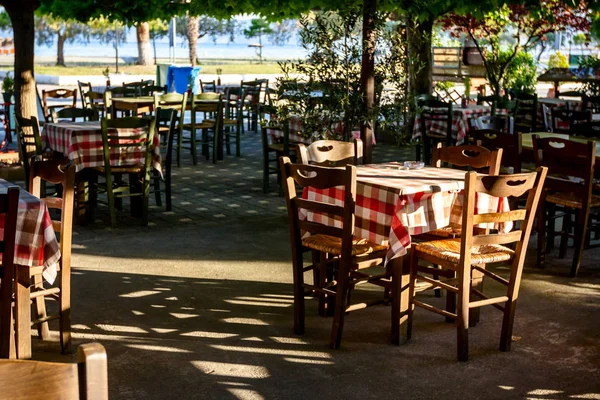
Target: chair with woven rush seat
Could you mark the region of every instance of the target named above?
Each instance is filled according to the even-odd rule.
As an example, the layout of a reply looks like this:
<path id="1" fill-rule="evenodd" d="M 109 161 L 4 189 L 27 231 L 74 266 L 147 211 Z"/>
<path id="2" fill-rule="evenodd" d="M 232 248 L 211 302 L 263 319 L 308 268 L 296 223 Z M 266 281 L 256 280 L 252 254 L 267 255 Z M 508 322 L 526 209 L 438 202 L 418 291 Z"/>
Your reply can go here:
<path id="1" fill-rule="evenodd" d="M 225 107 L 223 121 L 223 125 L 227 154 L 231 155 L 230 143 L 231 145 L 231 128 L 233 127 L 235 131 L 236 158 L 241 156 L 241 142 L 240 144 L 242 127 L 242 109 L 241 104 L 239 101 L 245 97 L 244 92 L 245 94 L 244 88 L 232 87 L 226 90 L 225 97 Z"/>
<path id="2" fill-rule="evenodd" d="M 547 242 L 542 232 L 546 233 L 550 240 L 557 233 L 561 236 L 560 252 L 559 257 L 565 257 L 568 237 L 573 236 L 575 249 L 570 272 L 571 277 L 577 276 L 585 244 L 585 238 L 588 227 L 590 212 L 600 210 L 600 196 L 592 194 L 594 170 L 596 155 L 596 142 L 591 140 L 586 143 L 581 143 L 559 138 L 543 138 L 533 135 L 533 146 L 536 165 L 548 168 L 548 177 L 538 213 L 538 246 L 537 261 L 538 267 L 543 267 L 545 260 Z M 563 226 L 560 232 L 554 232 L 554 219 L 558 217 L 553 215 L 556 208 L 561 208 L 564 213 L 558 216 L 563 218 Z M 571 214 L 575 214 L 576 220 L 575 225 L 571 221 Z M 575 232 L 570 234 L 571 227 Z"/>
<path id="3" fill-rule="evenodd" d="M 60 219 L 52 221 L 54 231 L 59 235 L 60 251 L 60 275 L 58 284 L 45 289 L 42 275 L 43 267 L 35 266 L 30 268 L 30 274 L 33 284 L 31 291 L 31 298 L 35 306 L 37 317 L 32 321 L 32 325 L 38 325 L 38 331 L 41 338 L 46 341 L 49 336 L 48 320 L 60 319 L 60 340 L 62 353 L 71 353 L 70 283 L 73 213 L 75 178 L 75 165 L 70 163 L 65 165 L 64 160 L 43 160 L 38 156 L 31 164 L 30 190 L 32 194 L 42 199 L 50 210 L 60 210 Z M 62 197 L 42 197 L 42 181 L 61 186 Z M 59 305 L 58 314 L 47 316 L 45 302 L 46 297 L 51 297 L 58 301 Z"/>
<path id="4" fill-rule="evenodd" d="M 136 117 L 127 117 L 129 118 L 102 119 L 101 123 L 103 142 L 103 150 L 104 166 L 95 168 L 96 174 L 92 174 L 90 189 L 91 207 L 95 206 L 98 188 L 107 195 L 111 227 L 116 227 L 115 198 L 134 197 L 141 198 L 142 225 L 147 225 L 148 219 L 148 203 L 153 145 L 153 140 L 155 132 L 155 121 Z M 122 155 L 130 156 L 138 152 L 140 157 L 143 161 L 139 163 L 128 163 Z M 101 183 L 97 183 L 97 175 L 104 175 L 105 181 Z M 129 174 L 129 182 L 122 181 L 120 177 L 124 174 Z M 117 165 L 112 167 L 111 162 L 112 158 L 117 158 Z M 113 179 L 113 174 L 117 175 L 118 179 Z"/>
<path id="5" fill-rule="evenodd" d="M 154 94 L 154 110 L 161 108 L 162 110 L 171 109 L 177 110 L 179 118 L 176 121 L 176 127 L 179 132 L 175 131 L 175 133 L 181 134 L 181 130 L 183 127 L 185 108 L 187 104 L 187 100 L 188 96 L 187 92 L 183 94 L 172 92 L 173 93 L 159 94 Z M 157 132 L 160 135 L 161 143 L 165 143 L 170 133 L 170 124 L 165 119 L 164 124 L 156 124 Z M 166 112 L 164 116 L 168 116 Z"/>
<path id="6" fill-rule="evenodd" d="M 36 117 L 26 118 L 16 115 L 15 118 L 16 128 L 18 140 L 18 148 L 21 161 L 24 169 L 26 189 L 28 189 L 30 174 L 30 168 L 31 158 L 36 155 L 42 155 L 43 151 L 38 121 Z"/>
<path id="7" fill-rule="evenodd" d="M 14 263 L 17 214 L 19 198 L 19 186 L 13 186 L 8 188 L 7 193 L 0 193 L 0 214 L 4 214 L 3 238 L 0 240 L 2 256 L 2 262 L 0 266 L 0 358 L 16 358 L 15 338 L 13 334 L 14 318 L 12 303 L 13 295 L 13 281 L 15 277 L 15 268 Z"/>
<path id="8" fill-rule="evenodd" d="M 52 109 L 72 107 L 76 107 L 77 101 L 77 89 L 71 90 L 62 88 L 58 88 L 53 90 L 42 90 L 43 113 L 46 118 L 50 118 L 50 112 Z M 48 99 L 67 99 L 72 98 L 72 104 L 57 104 L 51 105 L 48 103 Z"/>
<path id="9" fill-rule="evenodd" d="M 92 108 L 97 110 L 100 115 L 104 116 L 106 109 L 104 103 L 104 95 L 101 93 L 93 91 L 91 83 L 85 83 L 78 80 L 78 86 L 81 98 L 82 108 Z"/>
<path id="10" fill-rule="evenodd" d="M 417 146 L 417 160 L 421 160 L 421 154 L 423 157 L 423 161 L 428 165 L 430 161 L 432 148 L 434 143 L 444 143 L 446 147 L 452 146 L 455 142 L 455 138 L 452 137 L 453 115 L 453 104 L 444 102 L 437 100 L 426 100 L 421 103 L 422 111 L 420 115 L 421 121 L 421 142 Z M 437 129 L 433 129 L 436 125 L 440 126 L 444 126 L 443 131 L 439 132 Z"/>
<path id="11" fill-rule="evenodd" d="M 347 142 L 331 140 L 322 140 L 314 142 L 307 146 L 303 144 L 298 144 L 298 150 L 299 162 L 305 164 L 310 164 L 329 167 L 345 166 L 347 164 L 358 165 L 362 164 L 363 151 L 362 140 L 356 138 L 351 142 Z"/>
<path id="12" fill-rule="evenodd" d="M 288 157 L 280 157 L 280 165 L 288 212 L 292 254 L 294 290 L 294 330 L 298 335 L 305 332 L 305 289 L 321 294 L 324 301 L 319 302 L 320 313 L 334 314 L 329 345 L 333 348 L 340 348 L 345 313 L 371 304 L 365 304 L 355 307 L 348 305 L 351 290 L 356 284 L 368 282 L 384 287 L 392 291 L 393 298 L 398 298 L 400 291 L 398 283 L 392 279 L 391 262 L 384 273 L 377 275 L 371 275 L 364 272 L 363 268 L 378 265 L 383 261 L 388 247 L 354 236 L 354 213 L 356 198 L 356 167 L 347 164 L 345 168 L 332 168 L 301 164 L 292 164 Z M 343 188 L 343 205 L 329 204 L 299 196 L 296 190 L 296 185 L 317 190 L 324 190 L 339 187 Z M 312 213 L 325 214 L 338 221 L 337 227 L 329 226 L 312 219 Z M 317 278 L 313 285 L 304 282 L 304 272 L 313 271 Z M 303 263 L 303 255 L 304 251 L 312 251 L 312 263 L 306 267 Z M 392 307 L 392 323 L 398 323 L 400 315 L 398 307 Z M 299 212 L 308 217 L 302 219 Z"/>
<path id="13" fill-rule="evenodd" d="M 197 95 L 192 95 L 188 103 L 188 107 L 191 111 L 191 122 L 184 124 L 181 133 L 178 137 L 177 162 L 177 166 L 181 165 L 181 157 L 184 144 L 190 144 L 188 148 L 191 152 L 193 165 L 197 165 L 197 130 L 201 131 L 201 137 L 202 153 L 208 161 L 210 157 L 209 145 L 212 143 L 213 163 L 216 163 L 218 142 L 222 127 L 223 114 L 222 95 L 217 93 L 201 93 Z M 198 122 L 198 112 L 203 114 L 202 122 Z M 189 131 L 191 136 L 187 137 L 182 136 L 184 131 Z M 214 114 L 214 118 L 208 118 L 209 114 Z M 209 136 L 209 130 L 213 130 L 213 135 Z"/>
<path id="14" fill-rule="evenodd" d="M 108 400 L 107 356 L 104 347 L 99 343 L 86 343 L 77 348 L 77 363 L 62 363 L 25 360 L 0 360 L 0 380 L 4 383 L 0 398 L 5 399 L 52 400 Z"/>
<path id="15" fill-rule="evenodd" d="M 547 170 L 539 167 L 535 173 L 495 176 L 478 175 L 474 170 L 465 175 L 464 203 L 462 218 L 462 233 L 460 238 L 433 241 L 416 244 L 413 248 L 411 259 L 411 274 L 409 291 L 408 338 L 411 339 L 414 314 L 414 307 L 418 306 L 446 317 L 455 319 L 457 331 L 457 357 L 459 361 L 468 361 L 468 343 L 469 311 L 490 304 L 504 312 L 500 341 L 500 351 L 510 351 L 515 311 L 522 271 L 531 230 Z M 416 299 L 415 292 L 415 283 L 417 279 L 430 284 L 432 288 L 443 288 L 458 296 L 456 313 L 440 309 Z M 520 197 L 528 193 L 526 209 L 482 214 L 475 214 L 476 203 L 481 196 L 497 197 L 499 202 L 506 197 Z M 505 295 L 490 297 L 474 287 L 471 280 L 475 271 L 507 287 Z M 510 277 L 506 279 L 487 270 L 485 264 L 510 261 Z M 490 233 L 490 225 L 521 221 L 519 229 L 506 233 Z M 442 270 L 419 265 L 419 259 L 441 266 Z M 482 234 L 474 234 L 474 228 L 481 224 L 487 224 Z M 451 280 L 442 280 L 428 277 L 432 275 L 444 277 Z M 510 243 L 516 243 L 516 250 L 504 246 Z"/>

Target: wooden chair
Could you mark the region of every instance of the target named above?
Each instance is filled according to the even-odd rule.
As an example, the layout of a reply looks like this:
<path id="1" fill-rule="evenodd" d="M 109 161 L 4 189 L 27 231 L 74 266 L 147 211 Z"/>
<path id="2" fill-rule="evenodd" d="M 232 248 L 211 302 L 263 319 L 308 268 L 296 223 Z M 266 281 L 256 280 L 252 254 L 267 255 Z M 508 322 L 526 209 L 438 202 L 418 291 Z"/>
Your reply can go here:
<path id="1" fill-rule="evenodd" d="M 345 313 L 367 305 L 354 308 L 348 305 L 350 292 L 353 287 L 360 282 L 373 283 L 392 291 L 393 298 L 399 299 L 400 288 L 398 282 L 391 280 L 392 272 L 390 268 L 380 275 L 370 275 L 363 272 L 363 268 L 380 264 L 385 256 L 387 246 L 379 245 L 353 236 L 354 228 L 354 213 L 356 198 L 356 167 L 347 164 L 345 168 L 331 168 L 302 164 L 292 164 L 288 157 L 283 157 L 279 160 L 287 204 L 292 251 L 294 290 L 294 331 L 298 334 L 304 333 L 305 305 L 304 306 L 305 288 L 320 294 L 319 311 L 323 314 L 333 314 L 333 320 L 330 341 L 330 348 L 340 348 Z M 337 187 L 344 187 L 344 202 L 341 206 L 305 199 L 296 192 L 296 185 L 322 190 Z M 335 227 L 327 226 L 316 222 L 300 219 L 299 214 L 301 210 L 305 212 L 326 213 L 340 221 L 341 226 Z M 304 274 L 307 270 L 315 272 L 318 284 L 312 285 L 304 282 Z M 308 250 L 312 251 L 313 261 L 310 265 L 304 266 L 303 253 Z M 393 307 L 392 323 L 397 325 L 400 317 L 398 307 Z M 307 238 L 304 232 L 311 234 Z"/>
<path id="2" fill-rule="evenodd" d="M 354 138 L 353 142 L 347 142 L 331 140 L 322 140 L 314 142 L 308 146 L 302 144 L 298 144 L 298 162 L 304 164 L 309 164 L 330 167 L 337 167 L 344 166 L 348 164 L 354 165 L 358 165 L 362 164 L 363 151 L 362 140 Z"/>
<path id="3" fill-rule="evenodd" d="M 538 98 L 537 94 L 530 94 L 523 92 L 517 91 L 512 93 L 511 95 L 516 102 L 516 105 L 514 113 L 515 125 L 515 131 L 524 133 L 525 132 L 537 132 L 538 106 Z"/>
<path id="4" fill-rule="evenodd" d="M 176 134 L 181 134 L 180 129 L 183 124 L 183 115 L 184 109 L 166 108 L 158 107 L 155 109 L 155 124 L 159 133 L 166 137 L 166 153 L 163 158 L 164 158 L 162 175 L 155 170 L 153 171 L 154 191 L 156 198 L 156 202 L 158 206 L 162 206 L 161 192 L 165 192 L 166 211 L 172 211 L 172 187 L 171 183 L 172 173 L 172 165 L 173 143 Z M 160 189 L 160 180 L 164 180 L 165 190 Z"/>
<path id="5" fill-rule="evenodd" d="M 209 146 L 212 142 L 213 163 L 216 163 L 218 142 L 222 127 L 221 127 L 223 108 L 222 95 L 217 93 L 202 93 L 200 94 L 191 96 L 191 101 L 188 102 L 191 113 L 191 123 L 187 123 L 183 125 L 182 134 L 178 136 L 177 166 L 180 166 L 181 155 L 185 143 L 190 145 L 185 148 L 190 149 L 193 161 L 193 165 L 197 165 L 197 132 L 201 131 L 202 137 L 201 141 L 202 151 L 208 161 L 210 157 Z M 183 133 L 184 129 L 190 132 L 190 136 L 184 139 Z M 198 122 L 198 113 L 203 113 L 204 117 L 201 122 Z M 214 120 L 206 117 L 212 113 L 214 116 Z M 214 131 L 211 137 L 208 130 Z"/>
<path id="6" fill-rule="evenodd" d="M 289 142 L 289 125 L 286 123 L 279 123 L 272 120 L 266 120 L 262 117 L 260 130 L 263 156 L 263 192 L 267 193 L 269 189 L 269 176 L 273 174 L 277 174 L 277 180 L 280 186 L 280 193 L 282 193 L 283 188 L 281 184 L 279 162 L 279 158 L 283 156 L 291 157 L 292 161 L 296 159 L 297 149 L 297 145 Z M 282 132 L 283 140 L 276 142 L 267 132 L 267 130 L 274 130 Z"/>
<path id="7" fill-rule="evenodd" d="M 421 141 L 417 146 L 417 160 L 421 160 L 421 151 L 424 161 L 427 165 L 430 161 L 432 148 L 434 143 L 443 142 L 448 148 L 456 142 L 452 135 L 453 117 L 453 104 L 435 100 L 426 100 L 422 102 L 421 123 Z M 432 125 L 445 125 L 445 131 L 441 133 L 431 130 Z"/>
<path id="8" fill-rule="evenodd" d="M 60 211 L 60 219 L 52 221 L 54 232 L 58 234 L 61 254 L 60 263 L 59 279 L 57 285 L 48 288 L 44 288 L 44 281 L 42 275 L 43 267 L 35 266 L 30 268 L 30 274 L 33 284 L 31 291 L 31 298 L 35 306 L 36 318 L 32 320 L 32 325 L 38 325 L 39 336 L 44 340 L 49 339 L 49 331 L 48 322 L 55 319 L 59 319 L 61 348 L 63 353 L 71 353 L 71 317 L 70 295 L 71 253 L 75 176 L 75 165 L 70 163 L 65 165 L 63 160 L 43 160 L 38 155 L 31 164 L 30 192 L 44 201 L 49 209 Z M 62 195 L 58 197 L 43 197 L 42 182 L 60 185 Z M 59 305 L 57 314 L 47 316 L 45 301 L 47 297 L 57 300 Z"/>
<path id="9" fill-rule="evenodd" d="M 61 120 L 70 120 L 75 123 L 78 119 L 82 119 L 84 121 L 99 121 L 99 114 L 97 110 L 93 107 L 87 108 L 79 108 L 72 107 L 59 110 L 51 109 L 51 122 L 58 122 Z"/>
<path id="10" fill-rule="evenodd" d="M 476 98 L 477 105 L 486 105 L 491 107 L 491 116 L 495 116 L 498 108 L 498 104 L 503 102 L 506 98 L 502 96 L 496 95 L 494 95 L 484 96 L 478 93 L 477 96 L 477 100 Z"/>
<path id="11" fill-rule="evenodd" d="M 243 115 L 248 119 L 248 129 L 250 130 L 256 131 L 258 126 L 258 119 L 261 106 L 265 103 L 261 103 L 261 94 L 263 89 L 264 81 L 254 80 L 256 81 L 241 81 L 241 86 L 244 90 L 244 98 L 242 98 L 240 103 L 242 108 Z"/>
<path id="12" fill-rule="evenodd" d="M 223 126 L 225 138 L 226 150 L 229 156 L 231 153 L 231 133 L 230 131 L 232 127 L 235 128 L 236 157 L 241 157 L 241 136 L 243 121 L 242 123 L 243 110 L 239 101 L 245 97 L 245 90 L 241 87 L 239 88 L 235 87 L 231 87 L 226 90 L 224 102 L 225 102 L 225 107 L 223 121 Z"/>
<path id="13" fill-rule="evenodd" d="M 217 87 L 216 82 L 215 80 L 209 81 L 205 81 L 201 80 L 199 81 L 201 92 L 202 93 L 206 93 L 210 92 L 215 93 L 217 92 Z"/>
<path id="14" fill-rule="evenodd" d="M 110 119 L 112 107 L 112 98 L 130 98 L 139 96 L 139 90 L 134 87 L 111 87 L 105 91 L 103 97 L 104 101 L 104 105 L 106 112 L 106 117 Z M 126 111 L 121 111 L 122 116 L 129 116 L 130 112 Z"/>
<path id="15" fill-rule="evenodd" d="M 77 99 L 77 89 L 72 90 L 61 88 L 51 90 L 42 90 L 43 111 L 46 118 L 50 118 L 50 111 L 51 109 L 72 107 L 76 107 Z M 68 99 L 72 97 L 72 104 L 60 104 L 48 105 L 48 99 Z"/>
<path id="16" fill-rule="evenodd" d="M 552 132 L 558 133 L 573 134 L 578 131 L 577 125 L 582 124 L 590 124 L 592 121 L 592 113 L 590 110 L 586 111 L 575 111 L 555 107 L 551 109 L 551 120 Z M 561 123 L 568 124 L 568 127 L 562 127 L 558 125 Z"/>
<path id="17" fill-rule="evenodd" d="M 92 92 L 92 86 L 90 82 L 82 82 L 78 80 L 77 82 L 78 86 L 78 88 L 81 100 L 82 108 L 87 108 L 88 102 L 88 101 L 87 97 L 90 92 Z"/>
<path id="18" fill-rule="evenodd" d="M 417 109 L 421 108 L 426 101 L 433 100 L 439 100 L 439 96 L 430 94 L 420 94 L 414 96 L 414 104 Z"/>
<path id="19" fill-rule="evenodd" d="M 142 87 L 149 86 L 150 82 L 142 80 L 141 81 L 127 82 L 129 83 L 124 82 L 123 81 L 122 86 L 123 88 L 134 89 L 136 92 L 136 96 L 141 96 L 141 91 Z"/>
<path id="20" fill-rule="evenodd" d="M 587 97 L 585 93 L 577 91 L 567 91 L 565 92 L 557 92 L 555 95 L 556 98 L 568 100 L 576 100 L 582 103 L 582 107 Z M 568 102 L 567 101 L 565 108 L 566 110 L 570 110 L 572 109 L 572 105 Z"/>
<path id="21" fill-rule="evenodd" d="M 595 139 L 600 138 L 600 120 L 593 120 L 588 123 L 578 123 L 573 125 L 571 131 L 571 135 L 587 137 Z"/>
<path id="22" fill-rule="evenodd" d="M 4 399 L 55 400 L 108 400 L 107 356 L 104 347 L 99 343 L 86 343 L 78 347 L 77 354 L 77 364 L 71 363 L 60 363 L 24 360 L 0 360 L 0 380 L 4 382 L 0 397 Z"/>
<path id="23" fill-rule="evenodd" d="M 141 210 L 143 226 L 147 225 L 148 219 L 148 201 L 150 185 L 150 177 L 153 148 L 153 139 L 155 132 L 155 121 L 136 117 L 111 119 L 103 118 L 101 123 L 103 142 L 103 150 L 104 166 L 95 168 L 95 174 L 91 174 L 90 197 L 92 208 L 96 206 L 98 190 L 106 194 L 110 216 L 111 227 L 116 227 L 116 218 L 115 199 L 127 197 L 141 197 Z M 127 152 L 141 152 L 144 156 L 144 164 L 130 164 L 115 166 L 110 166 L 111 154 L 122 151 L 127 148 Z M 129 182 L 124 181 L 119 178 L 124 174 L 129 174 Z M 105 182 L 98 183 L 97 178 L 98 174 L 104 176 Z M 113 174 L 117 175 L 119 179 L 113 179 Z"/>
<path id="24" fill-rule="evenodd" d="M 540 209 L 538 213 L 538 243 L 537 264 L 539 268 L 544 265 L 546 253 L 546 242 L 544 232 L 550 240 L 557 233 L 561 236 L 561 247 L 559 257 L 564 257 L 568 238 L 572 236 L 574 240 L 575 253 L 573 257 L 570 273 L 572 277 L 576 276 L 580 266 L 583 253 L 590 212 L 597 212 L 600 208 L 600 196 L 592 194 L 595 161 L 596 157 L 596 141 L 581 143 L 558 138 L 543 138 L 533 135 L 533 146 L 536 165 L 548 167 L 548 175 Z M 560 232 L 554 232 L 554 212 L 557 207 L 564 210 L 563 226 Z M 571 214 L 576 214 L 576 224 L 571 223 Z M 570 234 L 571 227 L 575 232 Z"/>
<path id="25" fill-rule="evenodd" d="M 15 277 L 14 255 L 18 204 L 19 200 L 19 187 L 12 186 L 8 188 L 6 193 L 0 193 L 0 214 L 4 214 L 4 231 L 2 239 L 0 240 L 2 255 L 2 263 L 0 266 L 0 358 L 16 358 L 15 339 L 13 333 L 14 320 L 13 309 L 13 281 Z M 3 383 L 3 391 L 5 386 L 10 386 L 5 383 Z"/>
<path id="26" fill-rule="evenodd" d="M 176 131 L 173 133 L 177 133 L 183 128 L 183 120 L 188 96 L 187 92 L 183 94 L 172 92 L 173 93 L 159 94 L 154 94 L 154 110 L 160 108 L 163 110 L 170 109 L 174 109 L 178 111 L 179 118 L 176 121 Z M 170 124 L 165 120 L 165 123 L 157 124 L 156 127 L 162 143 L 166 143 L 171 130 Z M 166 112 L 164 116 L 168 116 Z"/>
<path id="27" fill-rule="evenodd" d="M 500 162 L 500 172 L 503 168 L 508 173 L 520 173 L 522 168 L 521 165 L 522 147 L 521 143 L 521 133 L 509 134 L 505 132 L 489 129 L 474 130 L 472 134 L 473 141 L 477 146 L 481 146 L 487 149 L 502 149 L 502 154 Z"/>
<path id="28" fill-rule="evenodd" d="M 18 148 L 21 162 L 24 168 L 26 189 L 28 189 L 30 178 L 30 165 L 32 156 L 42 155 L 43 151 L 37 117 L 32 117 L 28 119 L 19 116 L 15 116 L 16 129 L 18 140 Z"/>
<path id="29" fill-rule="evenodd" d="M 514 132 L 514 121 L 513 117 L 509 116 L 481 116 L 473 120 L 474 122 L 471 126 L 472 129 L 481 130 L 494 130 L 504 132 L 511 134 Z"/>
<path id="30" fill-rule="evenodd" d="M 457 331 L 457 357 L 459 361 L 468 361 L 468 343 L 469 311 L 490 304 L 504 312 L 500 342 L 500 351 L 509 351 L 512 340 L 512 331 L 521 276 L 531 230 L 547 170 L 540 167 L 537 172 L 523 174 L 494 176 L 479 175 L 473 171 L 467 173 L 465 177 L 464 199 L 461 238 L 431 241 L 417 244 L 413 247 L 411 258 L 411 274 L 409 291 L 408 338 L 412 337 L 412 327 L 414 316 L 414 306 L 418 306 L 455 320 Z M 432 288 L 442 288 L 457 296 L 456 312 L 440 309 L 415 298 L 415 284 L 416 280 L 429 283 Z M 487 195 L 497 197 L 520 197 L 528 193 L 526 209 L 475 215 L 477 196 Z M 474 286 L 471 280 L 475 272 L 506 286 L 505 295 L 490 297 Z M 473 233 L 478 224 L 505 223 L 510 221 L 521 221 L 519 228 L 509 233 L 490 233 L 489 229 L 485 229 L 482 235 Z M 510 262 L 510 277 L 506 279 L 487 270 L 485 265 L 497 262 Z M 419 260 L 441 266 L 442 270 L 419 265 Z M 515 250 L 504 245 L 516 242 Z M 446 278 L 445 280 L 435 279 L 431 275 Z"/>
<path id="31" fill-rule="evenodd" d="M 600 96 L 586 96 L 584 100 L 583 101 L 582 110 L 591 110 L 593 114 L 599 114 L 600 112 Z"/>

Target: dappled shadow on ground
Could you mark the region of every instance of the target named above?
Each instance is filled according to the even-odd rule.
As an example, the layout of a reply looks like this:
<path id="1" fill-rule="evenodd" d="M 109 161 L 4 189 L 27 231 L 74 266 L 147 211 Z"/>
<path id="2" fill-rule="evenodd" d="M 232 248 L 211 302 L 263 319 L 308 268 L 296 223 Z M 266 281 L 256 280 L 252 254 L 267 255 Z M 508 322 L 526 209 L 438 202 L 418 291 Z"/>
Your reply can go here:
<path id="1" fill-rule="evenodd" d="M 481 323 L 470 331 L 471 359 L 470 363 L 456 363 L 455 358 L 455 329 L 437 316 L 418 309 L 412 341 L 400 348 L 389 343 L 389 307 L 378 306 L 347 316 L 341 350 L 332 351 L 327 346 L 332 319 L 317 317 L 315 300 L 307 299 L 307 332 L 299 337 L 292 332 L 292 289 L 289 283 L 220 279 L 188 278 L 131 273 L 112 273 L 76 269 L 73 276 L 73 327 L 75 344 L 99 340 L 108 350 L 111 399 L 170 399 L 305 398 L 314 396 L 335 398 L 396 397 L 402 394 L 409 398 L 456 397 L 471 398 L 598 398 L 600 391 L 590 379 L 600 368 L 600 352 L 597 345 L 598 308 L 598 292 L 591 293 L 589 304 L 581 298 L 587 292 L 542 278 L 524 279 L 515 326 L 515 341 L 512 352 L 502 353 L 497 350 L 501 315 L 495 309 L 483 309 Z M 73 357 L 58 356 L 58 343 L 40 343 L 34 339 L 34 358 L 73 362 Z M 356 300 L 381 296 L 381 291 L 359 291 Z M 555 296 L 563 287 L 570 291 L 570 296 Z"/>

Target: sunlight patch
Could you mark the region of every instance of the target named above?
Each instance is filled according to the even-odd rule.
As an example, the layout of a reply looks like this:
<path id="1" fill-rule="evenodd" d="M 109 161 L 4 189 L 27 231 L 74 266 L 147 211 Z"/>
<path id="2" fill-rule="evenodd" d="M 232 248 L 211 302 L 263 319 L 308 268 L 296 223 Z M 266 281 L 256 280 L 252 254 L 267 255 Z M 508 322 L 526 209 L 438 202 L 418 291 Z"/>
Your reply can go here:
<path id="1" fill-rule="evenodd" d="M 197 314 L 177 313 L 168 313 L 172 316 L 179 319 L 187 319 L 197 317 L 199 317 L 199 315 Z"/>
<path id="2" fill-rule="evenodd" d="M 238 305 L 260 306 L 265 307 L 288 307 L 292 305 L 293 304 L 287 304 L 268 302 L 255 301 L 239 300 L 225 300 L 226 304 L 227 303 Z"/>
<path id="3" fill-rule="evenodd" d="M 560 390 L 548 389 L 535 389 L 533 390 L 528 392 L 527 395 L 534 395 L 538 396 L 549 395 L 560 394 L 564 392 Z"/>
<path id="4" fill-rule="evenodd" d="M 132 313 L 137 316 L 145 315 L 145 313 L 140 311 L 134 310 L 132 310 Z"/>
<path id="5" fill-rule="evenodd" d="M 254 365 L 240 364 L 218 362 L 200 361 L 191 361 L 191 364 L 206 374 L 224 376 L 238 378 L 242 378 L 261 379 L 268 378 L 271 376 L 266 367 Z"/>
<path id="6" fill-rule="evenodd" d="M 74 324 L 70 327 L 73 329 L 82 330 L 90 330 L 91 328 L 86 325 L 82 324 Z"/>
<path id="7" fill-rule="evenodd" d="M 131 298 L 136 298 L 148 296 L 160 293 L 159 291 L 150 290 L 147 290 L 143 291 L 138 291 L 120 295 L 120 297 Z"/>
<path id="8" fill-rule="evenodd" d="M 152 328 L 150 329 L 158 333 L 172 333 L 178 331 L 178 329 L 160 328 Z"/>
<path id="9" fill-rule="evenodd" d="M 302 358 L 284 357 L 284 360 L 290 362 L 294 363 L 307 364 L 327 365 L 331 365 L 335 363 L 333 361 L 323 360 L 318 360 L 307 358 Z"/>
<path id="10" fill-rule="evenodd" d="M 272 354 L 286 356 L 305 357 L 324 358 L 328 359 L 332 357 L 329 353 L 313 351 L 289 350 L 281 349 L 248 347 L 238 346 L 212 345 L 210 346 L 216 349 L 226 351 L 234 351 L 251 353 L 264 354 Z"/>
<path id="11" fill-rule="evenodd" d="M 126 326 L 106 324 L 96 324 L 97 327 L 103 330 L 111 332 L 130 333 L 147 333 L 149 332 L 141 328 L 133 326 Z"/>
<path id="12" fill-rule="evenodd" d="M 293 303 L 293 298 L 286 298 L 268 297 L 246 296 L 240 296 L 235 298 L 237 300 L 259 301 L 270 302 L 279 302 L 291 304 Z"/>
<path id="13" fill-rule="evenodd" d="M 193 337 L 210 338 L 220 339 L 224 338 L 228 338 L 238 336 L 238 334 L 228 333 L 215 332 L 203 331 L 191 331 L 193 332 L 182 333 L 181 336 Z"/>
<path id="14" fill-rule="evenodd" d="M 308 343 L 303 340 L 299 338 L 293 337 L 277 337 L 273 336 L 269 338 L 277 343 L 286 344 L 298 344 L 305 345 Z"/>
<path id="15" fill-rule="evenodd" d="M 505 390 L 513 390 L 516 388 L 512 386 L 508 386 L 498 385 L 499 388 Z"/>
<path id="16" fill-rule="evenodd" d="M 246 389 L 230 388 L 225 389 L 232 394 L 235 398 L 240 399 L 264 400 L 264 397 L 254 390 Z"/>
<path id="17" fill-rule="evenodd" d="M 253 318 L 243 318 L 239 317 L 237 318 L 227 318 L 223 319 L 223 322 L 228 323 L 237 324 L 256 325 L 260 325 L 264 326 L 269 324 L 262 320 Z"/>
<path id="18" fill-rule="evenodd" d="M 169 352 L 176 353 L 192 353 L 191 351 L 174 347 L 164 346 L 151 345 L 135 344 L 128 344 L 125 346 L 132 348 L 151 351 Z"/>

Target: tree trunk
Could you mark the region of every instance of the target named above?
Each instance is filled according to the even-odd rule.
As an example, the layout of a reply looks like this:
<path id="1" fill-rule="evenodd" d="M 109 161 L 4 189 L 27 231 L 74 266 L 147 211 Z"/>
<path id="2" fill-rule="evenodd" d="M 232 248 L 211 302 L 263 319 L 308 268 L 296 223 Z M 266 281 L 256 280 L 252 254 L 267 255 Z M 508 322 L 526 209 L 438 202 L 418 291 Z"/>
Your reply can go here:
<path id="1" fill-rule="evenodd" d="M 136 32 L 138 48 L 138 56 L 137 65 L 142 65 L 147 66 L 152 64 L 151 57 L 149 23 L 147 22 L 143 22 L 136 25 Z"/>
<path id="2" fill-rule="evenodd" d="M 363 4 L 363 28 L 362 33 L 363 45 L 361 75 L 361 89 L 363 97 L 364 108 L 370 113 L 373 109 L 375 98 L 375 46 L 376 42 L 375 31 L 375 17 L 377 4 L 377 0 L 365 0 Z M 364 155 L 363 153 L 363 163 L 368 164 L 372 162 L 372 147 L 373 121 L 361 121 L 361 139 L 363 142 Z"/>
<path id="3" fill-rule="evenodd" d="M 59 31 L 57 34 L 57 60 L 56 65 L 59 66 L 65 66 L 64 52 L 64 46 L 66 39 L 64 35 Z"/>
<path id="4" fill-rule="evenodd" d="M 187 18 L 186 29 L 189 47 L 189 54 L 190 62 L 192 66 L 196 66 L 197 58 L 197 43 L 199 31 L 199 16 L 189 16 L 188 14 Z"/>
<path id="5" fill-rule="evenodd" d="M 37 116 L 36 93 L 36 88 L 34 76 L 34 38 L 35 34 L 34 25 L 34 10 L 39 7 L 39 1 L 35 0 L 15 0 L 2 2 L 11 20 L 13 29 L 15 54 L 14 58 L 15 84 L 15 114 L 25 117 Z"/>
<path id="6" fill-rule="evenodd" d="M 410 15 L 407 19 L 408 54 L 412 62 L 409 63 L 409 74 L 410 92 L 413 96 L 420 94 L 430 94 L 432 90 L 432 68 L 433 62 L 432 58 L 431 39 L 434 20 L 431 19 L 420 22 L 415 18 Z"/>

